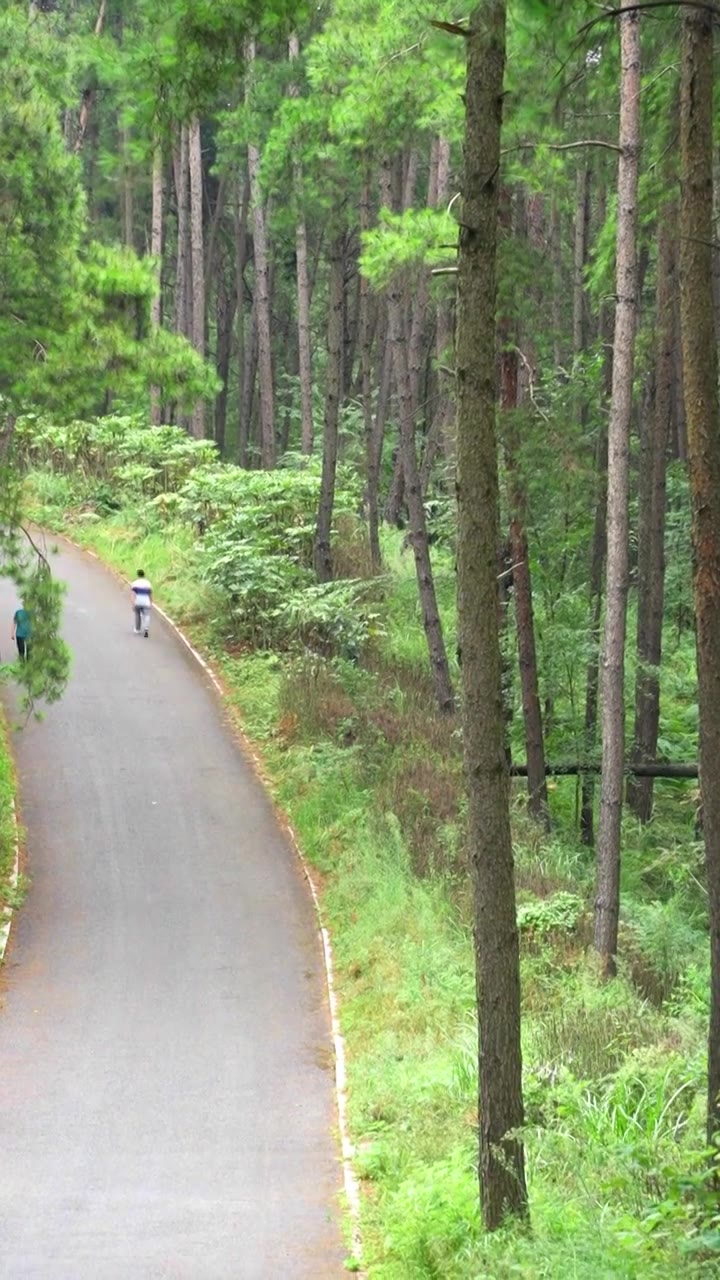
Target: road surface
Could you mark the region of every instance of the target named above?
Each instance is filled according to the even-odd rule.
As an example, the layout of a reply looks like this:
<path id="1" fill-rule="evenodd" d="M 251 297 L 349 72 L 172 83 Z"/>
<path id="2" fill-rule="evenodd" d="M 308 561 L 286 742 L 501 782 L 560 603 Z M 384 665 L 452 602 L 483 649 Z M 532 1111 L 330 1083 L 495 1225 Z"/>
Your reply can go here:
<path id="1" fill-rule="evenodd" d="M 156 615 L 150 640 L 132 635 L 129 595 L 96 562 L 70 550 L 55 561 L 55 572 L 69 583 L 64 631 L 74 653 L 72 682 L 63 701 L 14 737 L 32 890 L 17 918 L 0 986 L 0 1276 L 5 1280 L 305 1280 L 343 1275 L 338 1200 L 341 1185 L 327 1007 L 317 930 L 307 888 L 263 790 L 242 758 L 202 670 Z M 0 591 L 0 656 L 7 662 L 14 597 L 6 584 Z"/>

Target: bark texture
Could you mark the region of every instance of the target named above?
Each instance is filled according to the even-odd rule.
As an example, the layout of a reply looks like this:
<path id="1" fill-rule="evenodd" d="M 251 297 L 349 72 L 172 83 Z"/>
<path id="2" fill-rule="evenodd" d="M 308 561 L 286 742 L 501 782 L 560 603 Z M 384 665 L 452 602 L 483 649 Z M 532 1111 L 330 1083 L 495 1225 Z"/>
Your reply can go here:
<path id="1" fill-rule="evenodd" d="M 193 347 L 200 356 L 205 357 L 205 292 L 203 214 L 203 182 L 200 125 L 199 117 L 194 116 L 188 128 L 189 177 L 190 191 L 190 228 L 192 283 L 192 315 L 191 338 Z M 201 438 L 205 435 L 205 406 L 201 399 L 193 409 L 191 417 L 191 430 L 194 437 Z"/>
<path id="2" fill-rule="evenodd" d="M 120 125 L 120 148 L 123 159 L 122 164 L 122 203 L 121 207 L 123 244 L 128 248 L 134 248 L 134 224 L 135 212 L 134 189 L 134 178 L 131 159 L 130 130 L 126 125 Z"/>
<path id="3" fill-rule="evenodd" d="M 603 424 L 597 439 L 595 469 L 595 509 L 590 561 L 589 590 L 589 638 L 590 653 L 587 661 L 583 737 L 583 749 L 587 760 L 594 754 L 596 743 L 598 711 L 599 677 L 599 661 L 602 621 L 603 582 L 606 556 L 607 480 L 608 446 L 607 431 Z M 594 808 L 595 786 L 593 776 L 586 774 L 581 778 L 580 801 L 580 830 L 582 842 L 589 847 L 594 847 Z M 599 328 L 603 351 L 603 373 L 604 395 L 609 403 L 612 395 L 612 318 L 609 307 L 605 305 L 601 308 Z M 577 405 L 581 422 L 587 415 L 584 400 Z M 604 198 L 600 197 L 600 216 L 604 217 Z M 580 348 L 574 348 L 574 358 L 581 354 Z"/>
<path id="4" fill-rule="evenodd" d="M 677 221 L 674 208 L 667 207 L 661 212 L 659 231 L 656 321 L 655 384 L 652 410 L 642 423 L 639 480 L 637 663 L 634 735 L 631 759 L 635 764 L 654 760 L 657 750 L 660 708 L 659 666 L 661 661 L 664 596 L 666 485 L 667 455 L 673 415 L 674 341 L 673 313 L 675 301 Z M 627 788 L 627 803 L 642 823 L 651 820 L 653 804 L 653 778 L 629 781 Z"/>
<path id="5" fill-rule="evenodd" d="M 260 152 L 256 142 L 248 142 L 248 166 L 252 208 L 255 275 L 255 316 L 257 332 L 260 403 L 260 428 L 261 460 L 263 468 L 270 469 L 275 466 L 276 457 L 274 389 L 271 332 L 271 312 L 268 243 L 264 202 L 260 179 Z M 251 69 L 255 56 L 255 40 L 248 40 L 246 46 L 246 60 Z"/>
<path id="6" fill-rule="evenodd" d="M 629 455 L 638 288 L 637 227 L 637 203 L 640 141 L 640 58 L 639 13 L 633 0 L 622 0 L 620 24 L 621 68 L 616 261 L 616 300 L 612 391 L 608 437 L 608 481 L 606 611 L 601 672 L 602 718 L 602 767 L 598 840 L 594 943 L 606 977 L 615 973 L 619 915 L 621 827 L 625 752 L 624 660 L 627 623 L 628 559 L 629 518 L 628 513 Z"/>
<path id="7" fill-rule="evenodd" d="M 382 373 L 377 409 L 373 414 L 373 296 L 368 279 L 361 273 L 359 287 L 360 293 L 359 332 L 360 354 L 360 393 L 363 412 L 366 466 L 366 499 L 369 543 L 373 569 L 380 570 L 382 560 L 379 533 L 379 491 L 380 471 L 384 430 L 384 412 L 381 418 L 381 406 L 387 399 L 387 391 L 383 398 L 383 386 L 388 383 L 391 372 L 390 358 L 387 351 Z M 371 224 L 371 204 L 369 176 L 366 172 L 361 191 L 359 211 L 361 233 L 367 231 Z"/>
<path id="8" fill-rule="evenodd" d="M 681 147 L 680 266 L 684 393 L 693 519 L 694 577 L 700 717 L 700 770 L 710 930 L 711 996 L 708 1053 L 708 1095 L 707 1142 L 716 1150 L 720 1131 L 720 788 L 717 783 L 720 772 L 720 432 L 717 375 L 717 354 L 712 291 L 712 240 L 713 29 L 710 13 L 687 8 L 683 13 L 681 88 Z"/>
<path id="9" fill-rule="evenodd" d="M 599 651 L 601 636 L 603 585 L 606 552 L 607 476 L 608 446 L 607 431 L 603 428 L 598 439 L 596 453 L 596 493 L 590 566 L 589 599 L 590 612 L 589 639 L 591 652 L 587 662 L 583 740 L 585 756 L 588 760 L 595 750 L 597 729 L 599 682 Z M 594 783 L 590 775 L 583 775 L 581 789 L 580 830 L 583 843 L 590 848 L 594 846 Z"/>
<path id="10" fill-rule="evenodd" d="M 253 432 L 253 414 L 256 397 L 256 387 L 258 363 L 258 343 L 256 317 L 257 311 L 255 298 L 250 311 L 248 336 L 245 346 L 239 420 L 238 458 L 240 467 L 250 467 L 250 450 Z"/>
<path id="11" fill-rule="evenodd" d="M 175 332 L 185 336 L 190 334 L 189 313 L 189 271 L 190 267 L 189 248 L 189 165 L 188 130 L 186 125 L 181 125 L 179 144 L 174 164 L 177 222 L 176 290 L 175 295 Z"/>
<path id="12" fill-rule="evenodd" d="M 216 315 L 216 370 L 221 384 L 215 400 L 215 416 L 214 439 L 222 456 L 225 447 L 228 388 L 234 319 L 237 301 L 237 294 L 229 272 L 224 271 L 222 263 L 215 288 Z"/>
<path id="13" fill-rule="evenodd" d="M 502 0 L 491 0 L 473 10 L 468 34 L 463 197 L 460 229 L 457 344 L 458 588 L 459 633 L 464 687 L 464 761 L 468 803 L 468 833 L 474 888 L 475 943 L 479 1026 L 479 1175 L 484 1222 L 489 1230 L 496 1229 L 508 1215 L 528 1213 L 523 1146 L 515 1131 L 523 1124 L 519 959 L 498 622 L 497 551 L 499 540 L 498 482 L 495 410 L 496 266 L 499 162 L 505 51 L 506 6 Z"/>
<path id="14" fill-rule="evenodd" d="M 151 330 L 156 331 L 160 328 L 162 317 L 162 270 L 164 173 L 162 148 L 157 144 L 153 153 L 152 185 L 151 236 L 150 251 L 155 263 L 156 279 L 156 290 L 151 303 Z M 161 423 L 162 412 L 160 391 L 159 387 L 152 387 L 150 393 L 151 424 L 157 426 Z"/>
<path id="15" fill-rule="evenodd" d="M 319 582 L 331 581 L 333 575 L 331 537 L 337 463 L 339 410 L 342 396 L 343 360 L 344 284 L 344 233 L 334 239 L 330 253 L 326 385 L 323 439 L 323 460 L 320 496 L 314 548 L 315 568 Z"/>
<path id="16" fill-rule="evenodd" d="M 216 274 L 220 231 L 226 211 L 226 202 L 228 183 L 227 175 L 223 174 L 217 182 L 210 178 L 208 184 L 211 188 L 215 185 L 215 193 L 212 211 L 205 237 L 206 244 L 204 270 L 206 285 L 206 308 L 208 303 L 211 286 Z M 206 204 L 209 200 L 210 196 L 206 192 Z"/>
<path id="17" fill-rule="evenodd" d="M 308 262 L 308 243 L 306 223 L 302 207 L 303 191 L 303 170 L 297 147 L 293 153 L 293 180 L 298 210 L 296 221 L 296 267 L 297 289 L 298 355 L 301 410 L 301 447 L 303 454 L 312 454 L 314 432 L 312 398 L 311 322 L 310 315 L 311 289 Z M 289 56 L 292 63 L 299 58 L 299 40 L 296 34 L 291 34 L 289 41 Z M 299 97 L 299 87 L 293 81 L 289 91 L 291 96 Z"/>
<path id="18" fill-rule="evenodd" d="M 526 529 L 526 494 L 518 457 L 519 445 L 515 417 L 518 405 L 518 350 L 508 345 L 508 335 L 506 330 L 501 360 L 501 407 L 505 416 L 505 458 L 510 514 L 509 541 L 512 570 L 513 592 L 522 706 L 528 774 L 528 808 L 533 817 L 547 827 L 549 821 L 542 714 L 540 702 L 529 550 Z"/>
<path id="19" fill-rule="evenodd" d="M 574 234 L 573 273 L 573 350 L 575 357 L 585 351 L 587 344 L 587 307 L 585 285 L 585 272 L 587 259 L 589 235 L 590 199 L 590 186 L 591 170 L 587 162 L 578 168 L 576 179 L 576 210 Z"/>
<path id="20" fill-rule="evenodd" d="M 433 414 L 427 434 L 421 472 L 423 492 L 427 491 L 431 478 L 434 463 L 440 451 L 444 454 L 448 475 L 454 479 L 454 411 L 452 366 L 454 361 L 453 348 L 453 315 L 451 298 L 444 292 L 438 295 L 435 305 L 435 375 L 436 391 Z M 430 207 L 444 208 L 448 204 L 450 171 L 450 144 L 447 138 L 439 137 L 434 140 L 428 203 Z"/>
<path id="21" fill-rule="evenodd" d="M 434 579 L 430 555 L 415 435 L 412 389 L 408 363 L 407 341 L 403 321 L 403 307 L 406 293 L 399 276 L 393 280 L 388 292 L 389 331 L 397 389 L 400 430 L 400 448 L 410 529 L 409 539 L 413 549 L 420 602 L 436 700 L 441 713 L 448 714 L 454 710 L 454 696 L 435 590 Z"/>
<path id="22" fill-rule="evenodd" d="M 449 475 L 451 488 L 454 481 L 455 445 L 454 380 L 453 374 L 454 360 L 454 327 L 453 300 L 448 296 L 438 297 L 436 313 L 436 335 L 435 352 L 437 364 L 438 390 L 438 402 L 436 414 Z M 442 136 L 438 141 L 437 187 L 437 207 L 446 208 L 450 194 L 450 141 Z"/>
<path id="23" fill-rule="evenodd" d="M 245 364 L 246 349 L 245 316 L 246 287 L 244 275 L 247 255 L 247 224 L 249 204 L 249 179 L 246 173 L 238 176 L 235 204 L 234 233 L 235 255 L 236 329 L 236 353 L 238 376 L 238 452 L 241 465 L 245 465 L 245 456 L 242 449 L 242 413 L 244 402 L 246 369 Z"/>

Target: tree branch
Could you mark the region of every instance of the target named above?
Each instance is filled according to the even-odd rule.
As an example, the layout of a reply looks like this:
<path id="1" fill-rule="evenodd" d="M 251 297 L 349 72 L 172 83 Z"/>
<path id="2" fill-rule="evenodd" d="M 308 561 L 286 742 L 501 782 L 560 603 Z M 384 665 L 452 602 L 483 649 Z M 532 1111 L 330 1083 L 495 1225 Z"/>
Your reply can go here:
<path id="1" fill-rule="evenodd" d="M 511 147 L 501 150 L 501 156 L 507 155 L 520 150 L 533 149 L 544 146 L 549 150 L 560 151 L 566 151 L 579 148 L 592 147 L 606 149 L 619 154 L 622 150 L 617 144 L 597 139 L 586 139 L 563 144 L 556 144 L 539 141 L 519 143 Z"/>
<path id="2" fill-rule="evenodd" d="M 458 35 L 466 39 L 469 39 L 471 32 L 467 29 L 455 23 L 438 20 L 430 20 L 430 25 L 435 28 L 449 33 L 454 35 Z"/>
<path id="3" fill-rule="evenodd" d="M 716 18 L 720 18 L 720 9 L 717 5 L 701 0 L 643 0 L 643 2 L 623 8 L 617 8 L 609 9 L 580 28 L 578 35 L 583 36 L 599 24 L 610 19 L 630 14 L 666 8 L 674 8 L 683 7 L 696 9 L 709 13 Z"/>
<path id="4" fill-rule="evenodd" d="M 43 564 L 46 570 L 51 573 L 50 564 L 46 556 L 43 552 L 37 545 L 31 535 L 26 526 L 20 523 L 19 527 L 20 529 L 27 539 L 36 555 Z"/>

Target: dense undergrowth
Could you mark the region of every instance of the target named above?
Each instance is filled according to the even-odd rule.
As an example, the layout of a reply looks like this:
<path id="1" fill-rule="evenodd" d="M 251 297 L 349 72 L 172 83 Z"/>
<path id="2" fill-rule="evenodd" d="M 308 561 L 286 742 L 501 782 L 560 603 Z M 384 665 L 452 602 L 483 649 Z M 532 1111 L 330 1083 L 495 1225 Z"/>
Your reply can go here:
<path id="1" fill-rule="evenodd" d="M 618 981 L 600 984 L 588 948 L 594 862 L 577 837 L 575 783 L 565 779 L 552 790 L 553 833 L 545 836 L 528 820 L 520 786 L 513 802 L 522 940 L 526 1129 L 533 1231 L 510 1227 L 488 1238 L 481 1231 L 476 1194 L 476 1045 L 473 962 L 457 725 L 434 716 L 410 554 L 399 531 L 385 534 L 385 575 L 371 577 L 352 476 L 341 476 L 335 562 L 344 576 L 323 590 L 314 586 L 309 557 L 319 472 L 295 461 L 269 476 L 215 464 L 211 449 L 170 430 L 151 434 L 122 419 L 102 424 L 57 428 L 36 422 L 21 427 L 31 512 L 40 524 L 66 532 L 130 576 L 142 562 L 161 602 L 215 659 L 247 734 L 259 747 L 277 795 L 324 882 L 324 906 L 334 938 L 350 1073 L 350 1117 L 362 1184 L 364 1261 L 370 1275 L 387 1280 L 466 1277 L 629 1278 L 716 1274 L 720 1257 L 720 1222 L 704 1170 L 704 1048 L 708 995 L 707 930 L 701 849 L 695 837 L 695 796 L 689 785 L 669 783 L 658 795 L 656 818 L 645 830 L 628 819 L 624 834 L 622 956 Z M 674 750 L 694 751 L 691 638 L 681 630 L 669 639 L 664 681 L 664 732 Z M 568 693 L 586 661 L 570 608 L 565 635 L 561 603 L 551 618 L 538 601 L 543 645 L 566 655 L 551 695 L 557 727 L 568 714 Z M 438 544 L 435 559 L 442 610 L 452 650 L 454 584 L 451 552 Z"/>

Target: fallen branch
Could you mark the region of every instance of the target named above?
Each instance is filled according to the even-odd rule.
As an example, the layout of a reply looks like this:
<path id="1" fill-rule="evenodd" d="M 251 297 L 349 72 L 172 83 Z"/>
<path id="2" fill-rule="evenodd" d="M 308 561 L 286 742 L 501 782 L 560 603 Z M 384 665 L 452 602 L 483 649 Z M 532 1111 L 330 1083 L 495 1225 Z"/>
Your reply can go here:
<path id="1" fill-rule="evenodd" d="M 625 774 L 639 777 L 682 779 L 698 779 L 698 763 L 648 762 L 646 763 L 627 763 L 624 768 Z M 597 762 L 569 762 L 556 764 L 546 764 L 545 769 L 546 776 L 572 776 L 592 774 L 598 776 L 601 772 L 601 764 Z M 527 777 L 528 769 L 526 764 L 510 764 L 509 774 L 514 777 Z"/>

